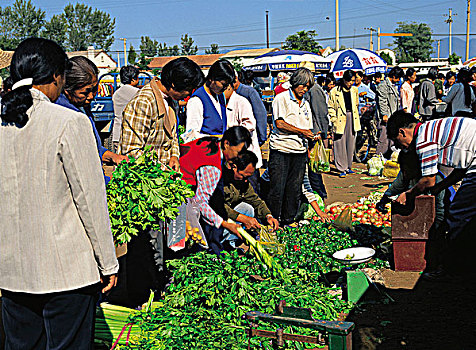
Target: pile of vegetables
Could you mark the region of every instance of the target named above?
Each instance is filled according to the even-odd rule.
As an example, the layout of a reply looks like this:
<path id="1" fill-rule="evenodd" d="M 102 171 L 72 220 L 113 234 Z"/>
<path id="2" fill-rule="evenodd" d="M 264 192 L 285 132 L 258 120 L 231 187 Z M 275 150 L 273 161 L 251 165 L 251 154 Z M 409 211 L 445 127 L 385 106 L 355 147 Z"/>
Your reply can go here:
<path id="1" fill-rule="evenodd" d="M 128 163 L 124 161 L 117 167 L 107 187 L 107 200 L 113 235 L 117 244 L 122 244 L 130 241 L 132 237 L 142 231 L 151 229 L 159 230 L 161 221 L 168 219 L 174 220 L 178 214 L 178 207 L 184 203 L 186 199 L 195 196 L 190 186 L 181 179 L 181 174 L 173 171 L 162 170 L 163 166 L 158 160 L 158 154 L 147 147 L 145 152 L 135 160 L 132 156 Z"/>
<path id="2" fill-rule="evenodd" d="M 389 262 L 388 245 L 390 238 L 390 234 L 385 230 L 369 225 L 358 225 L 354 226 L 355 232 L 347 232 L 336 229 L 330 224 L 313 221 L 308 225 L 298 227 L 287 227 L 278 232 L 279 239 L 286 242 L 287 248 L 284 255 L 275 257 L 282 266 L 286 268 L 304 270 L 311 273 L 321 274 L 326 274 L 332 271 L 339 271 L 345 266 L 338 261 L 332 258 L 332 254 L 336 251 L 352 247 L 359 246 L 370 247 L 376 249 L 376 257 L 365 265 L 372 268 L 389 268 Z"/>
<path id="3" fill-rule="evenodd" d="M 155 309 L 134 312 L 128 321 L 138 328 L 131 336 L 129 345 L 120 345 L 120 349 L 134 350 L 145 349 L 246 349 L 248 342 L 244 329 L 250 324 L 241 318 L 245 313 L 253 310 L 272 313 L 280 300 L 285 300 L 288 306 L 312 308 L 314 319 L 337 320 L 342 313 L 348 313 L 352 307 L 351 303 L 341 300 L 341 289 L 324 284 L 322 274 L 332 271 L 338 271 L 344 266 L 330 257 L 334 251 L 357 245 L 376 247 L 378 257 L 366 265 L 375 268 L 388 266 L 385 253 L 379 246 L 387 239 L 386 233 L 376 227 L 365 225 L 356 226 L 356 233 L 348 233 L 337 230 L 328 224 L 313 221 L 308 225 L 295 228 L 288 227 L 278 232 L 277 237 L 285 247 L 284 255 L 275 255 L 273 264 L 257 259 L 253 255 L 239 256 L 237 252 L 226 253 L 220 256 L 213 255 L 203 252 L 179 259 L 169 261 L 168 266 L 173 276 L 173 282 L 166 292 L 162 301 L 155 303 Z M 252 348 L 272 349 L 270 342 L 261 338 L 252 338 Z M 305 328 L 285 327 L 285 332 L 309 335 L 316 334 Z M 315 348 L 315 344 L 287 343 L 287 349 L 298 349 Z M 285 272 L 284 277 L 272 269 L 279 265 Z M 262 323 L 260 329 L 276 330 L 276 328 Z"/>
<path id="4" fill-rule="evenodd" d="M 352 220 L 357 223 L 374 225 L 378 227 L 391 227 L 391 217 L 390 206 L 388 203 L 388 212 L 384 214 L 376 209 L 376 204 L 371 202 L 370 200 L 366 200 L 361 203 L 347 204 L 343 204 L 331 207 L 327 210 L 331 219 L 336 219 L 345 209 L 350 208 L 352 215 Z"/>
<path id="5" fill-rule="evenodd" d="M 285 300 L 288 305 L 312 308 L 315 319 L 336 320 L 342 312 L 346 313 L 351 309 L 351 304 L 340 299 L 335 288 L 326 287 L 317 283 L 317 275 L 298 269 L 287 269 L 289 280 L 286 284 L 278 278 L 269 278 L 268 270 L 254 258 L 241 257 L 235 252 L 224 254 L 220 257 L 202 252 L 179 260 L 170 261 L 169 266 L 173 272 L 174 282 L 156 308 L 149 312 L 141 311 L 133 315 L 129 321 L 140 327 L 141 333 L 131 337 L 131 344 L 119 349 L 246 349 L 248 341 L 244 330 L 250 324 L 241 317 L 248 311 L 255 310 L 272 313 L 280 300 Z M 252 343 L 253 348 L 260 348 L 261 340 L 264 348 L 272 348 L 260 338 L 253 338 Z M 289 327 L 285 331 L 303 334 L 311 334 L 309 330 Z M 259 275 L 263 278 L 252 278 Z M 259 328 L 266 329 L 264 324 Z"/>

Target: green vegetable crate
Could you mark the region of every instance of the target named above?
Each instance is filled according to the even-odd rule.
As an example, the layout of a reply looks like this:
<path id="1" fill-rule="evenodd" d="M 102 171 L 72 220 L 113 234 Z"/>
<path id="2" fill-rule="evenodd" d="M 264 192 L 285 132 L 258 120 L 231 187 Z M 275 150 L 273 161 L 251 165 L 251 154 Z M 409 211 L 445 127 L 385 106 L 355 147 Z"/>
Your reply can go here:
<path id="1" fill-rule="evenodd" d="M 284 346 L 285 341 L 293 341 L 312 344 L 323 345 L 327 344 L 327 349 L 332 350 L 348 350 L 352 349 L 352 331 L 355 327 L 354 323 L 341 321 L 331 321 L 315 320 L 312 316 L 312 311 L 308 308 L 288 307 L 284 301 L 280 301 L 273 315 L 256 311 L 250 311 L 245 314 L 245 318 L 250 321 L 250 325 L 246 332 L 249 338 L 257 336 L 273 339 L 274 346 L 278 348 Z M 285 333 L 281 327 L 277 328 L 276 331 L 263 330 L 257 329 L 259 322 L 288 326 L 294 326 L 306 328 L 317 331 L 315 336 Z M 250 343 L 247 350 L 251 350 Z"/>

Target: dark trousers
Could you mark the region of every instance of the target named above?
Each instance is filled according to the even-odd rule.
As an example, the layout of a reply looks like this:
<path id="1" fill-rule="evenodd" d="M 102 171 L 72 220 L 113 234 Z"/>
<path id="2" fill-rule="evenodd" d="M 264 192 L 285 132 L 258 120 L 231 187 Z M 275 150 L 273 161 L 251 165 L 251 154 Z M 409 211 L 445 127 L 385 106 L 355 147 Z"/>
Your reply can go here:
<path id="1" fill-rule="evenodd" d="M 163 236 L 162 232 L 151 230 L 149 231 L 139 232 L 138 236 L 133 236 L 127 247 L 127 254 L 119 258 L 119 269 L 118 282 L 116 287 L 112 289 L 106 300 L 111 303 L 127 307 L 134 308 L 141 305 L 147 301 L 150 295 L 150 291 L 162 291 L 166 283 L 166 278 Z"/>
<path id="2" fill-rule="evenodd" d="M 2 314 L 5 333 L 5 350 L 54 350 L 67 349 L 88 350 L 93 348 L 95 309 L 99 287 L 97 285 L 68 292 L 45 294 L 33 294 L 13 292 L 2 290 Z"/>
<path id="3" fill-rule="evenodd" d="M 390 159 L 392 153 L 391 149 L 390 149 L 393 144 L 393 141 L 387 138 L 387 124 L 381 120 L 380 119 L 378 127 L 379 135 L 376 148 L 376 154 L 382 154 L 386 159 Z"/>
<path id="4" fill-rule="evenodd" d="M 305 169 L 308 159 L 307 153 L 296 154 L 294 153 L 284 153 L 274 150 L 270 150 L 269 161 L 270 188 L 267 205 L 275 218 L 280 218 L 281 224 L 289 224 L 293 222 L 298 210 L 299 197 L 302 192 L 302 186 Z"/>
<path id="5" fill-rule="evenodd" d="M 450 270 L 455 271 L 467 266 L 473 266 L 474 255 L 474 251 L 476 247 L 476 237 L 475 233 L 476 227 L 476 203 L 475 199 L 476 191 L 476 173 L 471 173 L 466 175 L 462 183 L 449 207 L 447 222 L 448 226 L 448 251 L 445 255 L 445 267 Z"/>
<path id="6" fill-rule="evenodd" d="M 318 193 L 320 197 L 324 200 L 327 198 L 327 193 L 323 179 L 322 174 L 320 173 L 315 172 L 310 169 L 308 169 L 308 175 L 310 183 L 312 190 Z"/>
<path id="7" fill-rule="evenodd" d="M 223 227 L 217 228 L 214 226 L 209 224 L 201 218 L 200 220 L 200 224 L 207 240 L 210 252 L 218 255 L 225 249 L 222 243 L 223 237 Z"/>

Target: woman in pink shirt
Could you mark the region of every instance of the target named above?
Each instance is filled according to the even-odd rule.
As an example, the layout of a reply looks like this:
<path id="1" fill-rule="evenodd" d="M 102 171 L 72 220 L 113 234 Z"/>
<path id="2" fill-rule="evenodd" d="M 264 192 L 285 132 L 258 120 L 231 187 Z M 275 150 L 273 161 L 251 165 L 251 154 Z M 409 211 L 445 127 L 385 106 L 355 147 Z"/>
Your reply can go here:
<path id="1" fill-rule="evenodd" d="M 400 92 L 400 98 L 401 108 L 407 112 L 412 114 L 413 108 L 413 102 L 415 94 L 412 85 L 416 79 L 416 71 L 412 68 L 408 68 L 405 73 L 405 82 L 402 84 Z"/>

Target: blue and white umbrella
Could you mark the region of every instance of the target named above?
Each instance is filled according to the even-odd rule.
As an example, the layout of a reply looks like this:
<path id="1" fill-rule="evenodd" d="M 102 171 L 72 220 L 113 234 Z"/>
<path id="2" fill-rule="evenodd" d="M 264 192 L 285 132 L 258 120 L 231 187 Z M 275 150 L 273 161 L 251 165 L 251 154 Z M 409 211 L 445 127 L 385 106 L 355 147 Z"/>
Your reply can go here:
<path id="1" fill-rule="evenodd" d="M 348 49 L 335 52 L 326 57 L 332 61 L 330 71 L 334 73 L 335 77 L 342 77 L 344 71 L 348 70 L 363 71 L 367 75 L 378 73 L 376 72 L 385 73 L 387 69 L 387 64 L 379 55 L 372 51 L 365 49 Z"/>
<path id="2" fill-rule="evenodd" d="M 268 53 L 255 58 L 251 63 L 244 67 L 244 69 L 260 72 L 268 71 L 286 71 L 295 70 L 300 67 L 302 63 L 309 62 L 315 66 L 315 70 L 328 70 L 332 61 L 317 54 L 305 51 L 293 50 L 281 50 Z"/>

